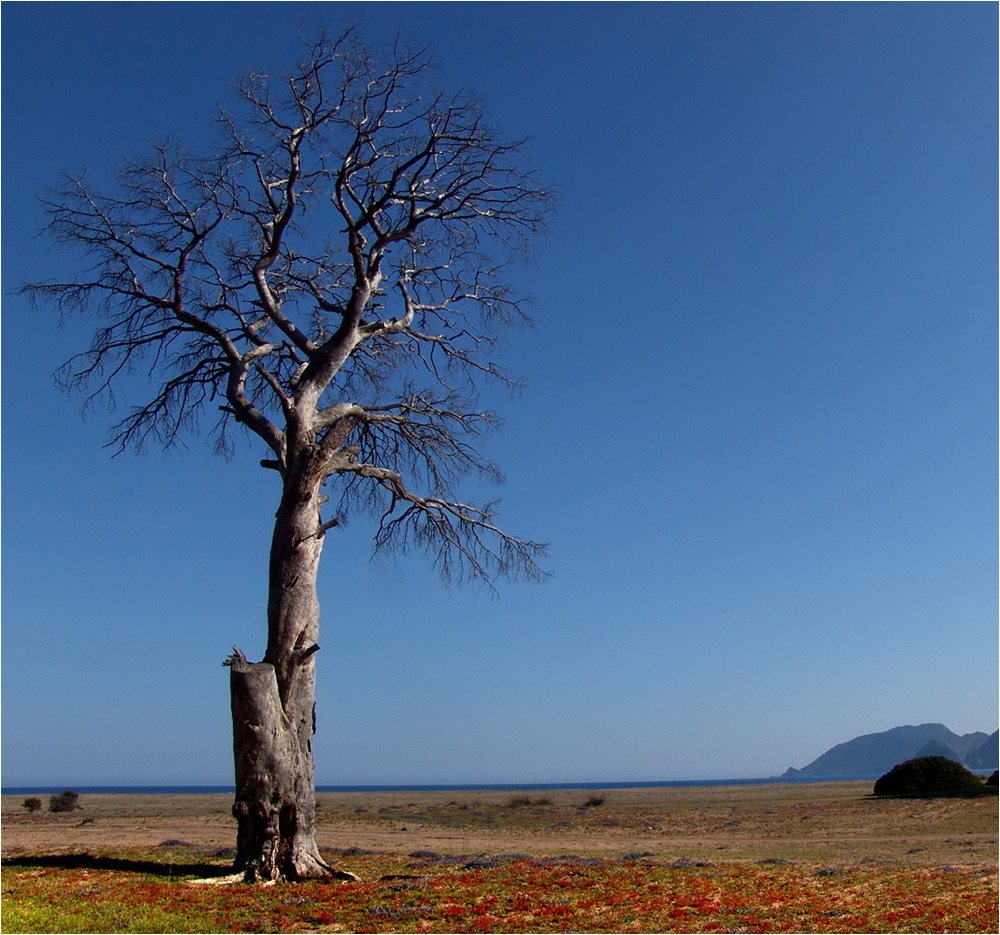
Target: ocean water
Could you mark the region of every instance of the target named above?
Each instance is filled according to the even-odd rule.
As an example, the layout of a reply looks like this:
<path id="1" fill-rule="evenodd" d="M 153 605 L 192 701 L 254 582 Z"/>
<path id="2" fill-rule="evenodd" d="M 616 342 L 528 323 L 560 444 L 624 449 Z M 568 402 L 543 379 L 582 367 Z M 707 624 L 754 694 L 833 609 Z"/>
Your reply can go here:
<path id="1" fill-rule="evenodd" d="M 759 778 L 653 781 L 535 783 L 366 785 L 316 785 L 317 792 L 400 792 L 423 791 L 538 791 L 568 789 L 617 789 L 706 786 L 751 785 L 794 782 L 799 783 L 854 779 L 863 780 L 879 778 L 874 775 L 850 777 L 813 777 L 790 780 L 777 777 Z M 82 794 L 202 794 L 235 793 L 234 785 L 92 786 L 42 786 L 0 786 L 0 795 L 56 794 L 69 787 Z"/>

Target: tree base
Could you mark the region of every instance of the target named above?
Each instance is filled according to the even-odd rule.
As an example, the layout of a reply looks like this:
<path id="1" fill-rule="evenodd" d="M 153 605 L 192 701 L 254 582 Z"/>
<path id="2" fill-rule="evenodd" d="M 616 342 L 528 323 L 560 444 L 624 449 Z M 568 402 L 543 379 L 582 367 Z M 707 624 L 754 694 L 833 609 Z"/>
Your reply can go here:
<path id="1" fill-rule="evenodd" d="M 360 882 L 361 878 L 353 873 L 335 868 L 318 856 L 308 855 L 297 860 L 279 863 L 262 861 L 252 861 L 245 867 L 239 866 L 239 857 L 234 865 L 235 875 L 223 879 L 249 883 L 262 883 L 266 885 L 282 882 L 294 882 L 319 879 L 347 882 Z"/>
<path id="2" fill-rule="evenodd" d="M 233 867 L 248 882 L 272 882 L 323 878 L 358 880 L 355 875 L 335 869 L 321 858 L 315 840 L 315 810 L 311 750 L 300 747 L 300 739 L 281 702 L 275 670 L 269 663 L 249 664 L 240 652 L 228 661 L 231 669 L 231 693 L 236 774 L 236 797 L 232 812 L 237 821 L 237 856 Z"/>

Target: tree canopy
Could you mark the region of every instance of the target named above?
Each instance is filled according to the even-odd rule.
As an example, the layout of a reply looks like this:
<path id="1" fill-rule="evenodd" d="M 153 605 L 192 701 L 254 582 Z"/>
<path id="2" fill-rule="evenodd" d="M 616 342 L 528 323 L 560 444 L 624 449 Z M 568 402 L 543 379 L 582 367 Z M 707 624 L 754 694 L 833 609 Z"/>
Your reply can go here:
<path id="1" fill-rule="evenodd" d="M 153 389 L 115 424 L 109 442 L 118 450 L 180 445 L 189 431 L 208 431 L 221 453 L 232 452 L 234 425 L 242 426 L 267 445 L 262 465 L 309 482 L 341 477 L 323 523 L 323 531 L 359 509 L 378 516 L 377 548 L 427 549 L 445 576 L 539 575 L 540 543 L 507 535 L 495 523 L 494 504 L 473 505 L 459 495 L 459 482 L 472 473 L 496 481 L 501 473 L 481 452 L 480 440 L 497 418 L 478 403 L 484 379 L 515 388 L 518 382 L 497 363 L 495 349 L 506 328 L 526 324 L 525 301 L 506 280 L 509 265 L 530 255 L 529 238 L 543 228 L 552 199 L 523 162 L 524 140 L 507 141 L 487 122 L 480 102 L 469 93 L 447 94 L 432 86 L 427 50 L 397 45 L 388 56 L 375 52 L 352 30 L 334 38 L 324 33 L 285 78 L 250 73 L 238 84 L 238 106 L 218 115 L 219 143 L 210 153 L 191 153 L 170 139 L 158 142 L 147 157 L 128 160 L 110 191 L 99 190 L 84 176 L 70 177 L 44 200 L 52 238 L 84 253 L 89 262 L 76 277 L 28 285 L 29 296 L 100 319 L 89 348 L 68 361 L 59 374 L 65 386 L 84 392 L 90 402 L 119 402 L 127 374 L 147 374 Z"/>

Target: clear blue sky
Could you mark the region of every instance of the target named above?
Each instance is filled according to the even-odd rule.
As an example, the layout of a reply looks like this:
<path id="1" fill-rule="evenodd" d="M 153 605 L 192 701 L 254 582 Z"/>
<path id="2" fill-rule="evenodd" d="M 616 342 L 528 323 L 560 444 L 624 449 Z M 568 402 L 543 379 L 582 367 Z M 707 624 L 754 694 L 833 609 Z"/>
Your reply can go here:
<path id="1" fill-rule="evenodd" d="M 98 179 L 160 134 L 198 148 L 237 76 L 248 69 L 283 71 L 298 53 L 297 30 L 360 19 L 370 39 L 405 37 L 431 43 L 443 85 L 480 90 L 494 120 L 512 136 L 530 134 L 532 160 L 560 194 L 560 211 L 518 282 L 535 297 L 536 330 L 512 335 L 504 360 L 530 384 L 523 396 L 500 403 L 508 424 L 489 449 L 507 473 L 501 516 L 509 530 L 551 543 L 550 583 L 503 585 L 500 595 L 444 587 L 421 556 L 371 563 L 370 529 L 361 521 L 328 536 L 320 585 L 323 614 L 318 694 L 317 779 L 320 783 L 591 781 L 763 776 L 802 766 L 838 741 L 902 724 L 940 721 L 959 733 L 997 729 L 997 89 L 996 4 L 4 3 L 2 15 L 3 784 L 228 783 L 232 775 L 226 656 L 233 642 L 258 659 L 264 646 L 266 548 L 278 489 L 249 443 L 229 464 L 195 441 L 187 454 L 110 457 L 102 447 L 107 419 L 57 392 L 50 373 L 87 339 L 87 324 L 33 311 L 11 292 L 22 282 L 66 273 L 74 259 L 33 236 L 43 222 L 33 196 L 84 165 Z"/>

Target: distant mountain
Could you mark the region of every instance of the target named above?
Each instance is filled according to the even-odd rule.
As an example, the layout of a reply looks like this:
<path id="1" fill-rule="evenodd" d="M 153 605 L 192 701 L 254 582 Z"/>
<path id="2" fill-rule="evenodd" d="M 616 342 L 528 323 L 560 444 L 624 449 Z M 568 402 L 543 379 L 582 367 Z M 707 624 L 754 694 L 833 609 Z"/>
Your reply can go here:
<path id="1" fill-rule="evenodd" d="M 955 761 L 962 762 L 963 758 L 953 746 L 933 740 L 927 743 L 916 752 L 915 756 L 919 757 L 934 756 L 941 756 Z"/>
<path id="2" fill-rule="evenodd" d="M 1000 760 L 1000 731 L 996 731 L 987 738 L 984 743 L 970 754 L 966 760 L 966 765 L 973 769 L 996 769 Z"/>
<path id="3" fill-rule="evenodd" d="M 917 756 L 930 755 L 942 755 L 976 769 L 995 769 L 998 765 L 998 733 L 991 735 L 977 732 L 959 736 L 941 724 L 923 724 L 916 726 L 901 726 L 883 732 L 864 735 L 835 746 L 801 769 L 790 768 L 781 776 L 786 779 L 807 778 L 844 778 L 881 775 L 896 765 Z"/>

